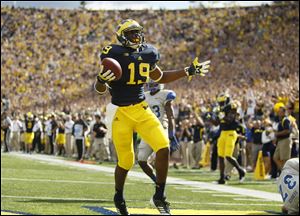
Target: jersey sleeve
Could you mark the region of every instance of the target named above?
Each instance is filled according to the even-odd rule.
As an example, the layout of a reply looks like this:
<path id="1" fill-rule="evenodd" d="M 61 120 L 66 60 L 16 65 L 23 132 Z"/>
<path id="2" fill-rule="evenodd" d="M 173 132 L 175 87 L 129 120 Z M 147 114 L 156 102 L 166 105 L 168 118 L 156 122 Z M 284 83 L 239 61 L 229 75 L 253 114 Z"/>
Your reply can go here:
<path id="1" fill-rule="evenodd" d="M 109 58 L 113 57 L 113 52 L 114 54 L 113 46 L 111 45 L 110 45 L 103 47 L 103 48 L 100 54 L 100 59 L 103 60 L 104 58 L 111 57 Z"/>
<path id="2" fill-rule="evenodd" d="M 283 123 L 283 128 L 286 130 L 290 130 L 291 128 L 290 124 L 291 126 L 291 124 L 290 120 L 287 118 L 286 117 Z"/>
<path id="3" fill-rule="evenodd" d="M 145 59 L 150 65 L 150 71 L 154 70 L 158 61 L 160 60 L 160 55 L 158 51 L 154 46 L 147 44 L 145 49 L 143 59 Z"/>
<path id="4" fill-rule="evenodd" d="M 103 47 L 103 48 L 100 55 L 100 59 L 103 60 L 105 58 L 115 58 L 116 56 L 123 55 L 126 51 L 127 50 L 123 47 L 115 44 L 110 44 L 110 45 Z"/>

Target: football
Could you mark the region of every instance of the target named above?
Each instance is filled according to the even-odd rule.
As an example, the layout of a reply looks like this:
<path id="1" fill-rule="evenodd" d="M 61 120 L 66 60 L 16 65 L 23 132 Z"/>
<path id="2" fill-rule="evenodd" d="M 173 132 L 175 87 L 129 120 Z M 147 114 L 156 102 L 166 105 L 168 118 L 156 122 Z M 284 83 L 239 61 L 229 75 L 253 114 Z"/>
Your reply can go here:
<path id="1" fill-rule="evenodd" d="M 104 71 L 111 70 L 114 74 L 116 78 L 115 80 L 119 80 L 121 78 L 122 74 L 122 69 L 120 64 L 119 63 L 119 62 L 112 58 L 104 58 L 101 63 L 104 67 Z"/>

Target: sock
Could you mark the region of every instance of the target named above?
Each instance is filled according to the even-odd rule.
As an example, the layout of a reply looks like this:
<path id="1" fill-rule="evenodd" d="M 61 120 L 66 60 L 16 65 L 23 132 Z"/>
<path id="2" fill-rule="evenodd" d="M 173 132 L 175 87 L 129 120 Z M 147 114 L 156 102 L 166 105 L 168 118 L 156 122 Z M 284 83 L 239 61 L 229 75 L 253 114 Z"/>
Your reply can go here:
<path id="1" fill-rule="evenodd" d="M 164 197 L 164 192 L 166 183 L 159 183 L 161 184 L 156 183 L 156 191 L 154 195 L 154 198 L 157 199 L 163 199 Z"/>
<path id="2" fill-rule="evenodd" d="M 123 196 L 123 190 L 121 190 L 115 189 L 115 192 L 114 201 L 121 201 L 125 200 Z"/>
<path id="3" fill-rule="evenodd" d="M 225 179 L 225 174 L 223 173 L 220 174 L 220 179 L 223 180 Z"/>
<path id="4" fill-rule="evenodd" d="M 156 182 L 156 176 L 154 175 L 150 178 L 152 179 L 155 184 Z"/>

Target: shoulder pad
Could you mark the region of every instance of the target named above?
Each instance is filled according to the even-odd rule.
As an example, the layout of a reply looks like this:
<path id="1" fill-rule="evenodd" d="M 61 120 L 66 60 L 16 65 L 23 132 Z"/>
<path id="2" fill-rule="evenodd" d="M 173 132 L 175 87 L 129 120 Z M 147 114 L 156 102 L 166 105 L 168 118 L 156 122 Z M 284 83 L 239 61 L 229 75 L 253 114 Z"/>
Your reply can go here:
<path id="1" fill-rule="evenodd" d="M 101 59 L 108 57 L 112 57 L 118 55 L 122 55 L 127 52 L 128 52 L 128 49 L 123 46 L 115 44 L 111 44 L 111 45 L 106 46 L 103 48 L 101 53 L 100 56 Z"/>
<path id="2" fill-rule="evenodd" d="M 142 45 L 140 53 L 141 54 L 143 59 L 144 59 L 150 63 L 155 63 L 159 61 L 160 59 L 160 55 L 157 49 L 153 46 L 149 44 L 146 44 Z"/>

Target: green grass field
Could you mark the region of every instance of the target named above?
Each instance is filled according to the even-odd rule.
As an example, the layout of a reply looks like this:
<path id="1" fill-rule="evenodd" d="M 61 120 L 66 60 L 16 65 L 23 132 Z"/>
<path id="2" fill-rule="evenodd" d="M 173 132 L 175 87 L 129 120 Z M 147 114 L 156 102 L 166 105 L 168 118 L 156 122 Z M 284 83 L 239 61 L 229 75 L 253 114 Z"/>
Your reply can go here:
<path id="1" fill-rule="evenodd" d="M 87 169 L 49 163 L 42 161 L 24 158 L 14 154 L 1 154 L 1 214 L 9 214 L 9 212 L 19 212 L 31 214 L 56 214 L 54 215 L 67 214 L 87 215 L 96 214 L 113 214 L 115 211 L 112 199 L 114 192 L 114 178 L 112 173 L 96 171 Z M 258 214 L 279 213 L 281 208 L 281 202 L 273 201 L 227 193 L 218 192 L 213 190 L 204 190 L 187 185 L 168 184 L 166 193 L 171 204 L 171 214 Z M 149 201 L 154 192 L 154 187 L 150 180 L 128 177 L 126 182 L 125 195 L 130 213 L 137 214 L 157 214 L 158 212 L 150 206 Z M 218 172 L 211 172 L 206 168 L 200 170 L 174 169 L 170 168 L 169 176 L 193 181 L 210 182 L 218 178 Z M 234 176 L 228 185 L 233 187 L 246 188 L 269 192 L 277 193 L 276 182 L 268 181 L 259 182 L 252 180 L 254 175 L 248 174 L 245 183 L 241 184 L 237 182 L 237 176 Z M 100 166 L 114 167 L 114 163 L 107 163 Z M 141 171 L 138 166 L 134 166 L 133 171 Z"/>

